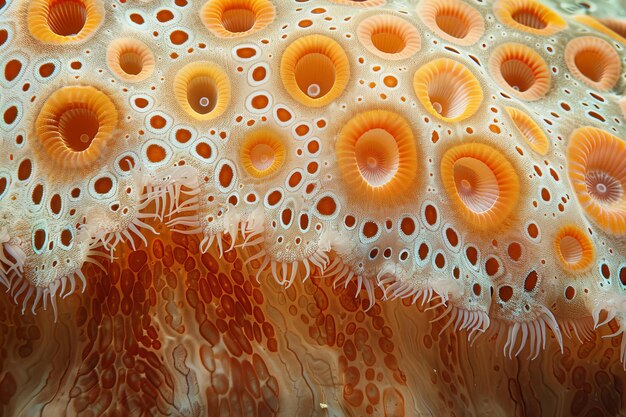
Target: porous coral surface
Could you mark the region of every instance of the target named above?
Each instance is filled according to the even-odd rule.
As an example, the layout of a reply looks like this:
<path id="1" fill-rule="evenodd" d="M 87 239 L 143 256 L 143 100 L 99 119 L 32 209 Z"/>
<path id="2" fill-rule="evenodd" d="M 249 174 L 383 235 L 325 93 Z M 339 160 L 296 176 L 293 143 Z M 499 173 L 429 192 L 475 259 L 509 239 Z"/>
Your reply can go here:
<path id="1" fill-rule="evenodd" d="M 626 169 L 625 86 L 626 9 L 618 3 L 545 3 L 528 0 L 465 1 L 319 0 L 224 0 L 190 1 L 13 0 L 0 2 L 0 280 L 8 291 L 0 299 L 0 412 L 6 416 L 59 415 L 236 415 L 613 416 L 622 414 L 626 353 Z"/>

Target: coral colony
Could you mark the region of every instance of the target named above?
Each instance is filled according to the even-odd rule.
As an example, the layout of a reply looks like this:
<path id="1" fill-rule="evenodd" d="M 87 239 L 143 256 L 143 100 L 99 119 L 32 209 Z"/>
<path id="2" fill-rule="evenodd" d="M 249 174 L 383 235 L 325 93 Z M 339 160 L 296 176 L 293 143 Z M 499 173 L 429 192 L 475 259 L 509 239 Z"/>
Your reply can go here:
<path id="1" fill-rule="evenodd" d="M 626 409 L 626 100 L 626 6 L 618 1 L 576 2 L 503 0 L 0 0 L 0 281 L 7 292 L 0 297 L 0 416 L 618 416 Z"/>

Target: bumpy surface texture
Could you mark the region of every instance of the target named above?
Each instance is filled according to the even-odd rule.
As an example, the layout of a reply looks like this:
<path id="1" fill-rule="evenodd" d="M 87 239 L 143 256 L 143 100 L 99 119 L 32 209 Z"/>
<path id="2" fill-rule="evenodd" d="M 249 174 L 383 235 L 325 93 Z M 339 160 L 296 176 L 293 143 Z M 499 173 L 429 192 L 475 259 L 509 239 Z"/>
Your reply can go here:
<path id="1" fill-rule="evenodd" d="M 452 0 L 216 0 L 200 1 L 0 0 L 0 281 L 8 291 L 0 300 L 0 415 L 372 416 L 610 416 L 623 415 L 626 348 L 626 115 L 625 87 L 626 7 L 618 3 Z"/>

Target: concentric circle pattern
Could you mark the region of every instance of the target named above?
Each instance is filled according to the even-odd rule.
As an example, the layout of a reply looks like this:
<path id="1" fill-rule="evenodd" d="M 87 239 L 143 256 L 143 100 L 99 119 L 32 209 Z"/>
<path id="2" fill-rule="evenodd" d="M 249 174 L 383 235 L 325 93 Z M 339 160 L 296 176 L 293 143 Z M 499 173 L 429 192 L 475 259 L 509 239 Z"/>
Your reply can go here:
<path id="1" fill-rule="evenodd" d="M 488 145 L 477 143 L 468 143 L 452 147 L 444 154 L 441 163 L 441 177 L 447 192 L 453 203 L 462 216 L 469 222 L 468 226 L 480 229 L 496 228 L 510 216 L 518 203 L 520 186 L 518 176 L 515 169 L 502 153 Z"/>
<path id="2" fill-rule="evenodd" d="M 350 192 L 357 198 L 382 200 L 398 199 L 411 190 L 418 168 L 416 142 L 409 123 L 399 114 L 384 110 L 376 110 L 358 114 L 349 120 L 342 129 L 336 143 L 337 162 Z"/>
<path id="3" fill-rule="evenodd" d="M 112 135 L 118 121 L 118 112 L 110 98 L 103 92 L 91 86 L 79 86 L 75 87 L 64 87 L 56 91 L 46 100 L 35 121 L 35 126 L 38 139 L 45 149 L 48 157 L 54 160 L 60 168 L 84 168 L 94 164 L 113 139 Z"/>
<path id="4" fill-rule="evenodd" d="M 0 416 L 366 416 L 616 416 L 625 414 L 626 306 L 626 10 L 622 0 L 0 0 L 0 289 Z"/>
<path id="5" fill-rule="evenodd" d="M 590 218 L 603 228 L 612 233 L 621 235 L 626 234 L 626 162 L 626 143 L 621 139 L 612 135 L 605 131 L 592 127 L 582 127 L 574 131 L 570 137 L 567 150 L 568 176 L 577 200 Z"/>

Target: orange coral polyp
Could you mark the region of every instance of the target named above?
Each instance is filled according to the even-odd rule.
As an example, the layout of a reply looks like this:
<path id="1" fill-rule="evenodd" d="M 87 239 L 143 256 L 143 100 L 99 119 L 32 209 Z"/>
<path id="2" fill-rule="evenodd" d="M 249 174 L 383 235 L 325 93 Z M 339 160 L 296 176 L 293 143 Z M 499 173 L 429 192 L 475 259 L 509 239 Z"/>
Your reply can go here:
<path id="1" fill-rule="evenodd" d="M 591 238 L 587 235 L 583 229 L 573 225 L 567 225 L 560 228 L 554 238 L 554 247 L 561 265 L 565 270 L 574 272 L 583 271 L 589 268 L 594 259 L 595 253 L 594 247 Z"/>
<path id="2" fill-rule="evenodd" d="M 331 38 L 321 35 L 310 35 L 298 39 L 290 44 L 283 53 L 280 65 L 280 77 L 287 92 L 300 103 L 310 107 L 321 107 L 328 104 L 339 96 L 344 91 L 350 76 L 350 65 L 346 54 L 341 45 Z"/>
<path id="3" fill-rule="evenodd" d="M 579 203 L 589 217 L 604 229 L 613 234 L 620 235 L 626 234 L 626 142 L 602 130 L 592 127 L 583 127 L 576 130 L 571 134 L 567 150 L 567 170 L 569 178 Z"/>
<path id="4" fill-rule="evenodd" d="M 472 227 L 479 229 L 495 229 L 505 221 L 511 215 L 517 204 L 520 190 L 519 179 L 514 167 L 502 153 L 488 145 L 479 143 L 468 143 L 452 147 L 443 155 L 440 165 L 441 179 L 454 207 L 458 209 L 461 215 L 468 223 Z"/>
<path id="5" fill-rule="evenodd" d="M 246 135 L 242 143 L 240 150 L 240 158 L 243 166 L 247 173 L 255 178 L 265 178 L 279 171 L 286 159 L 286 145 L 278 133 L 271 129 L 265 128 L 261 128 Z"/>
<path id="6" fill-rule="evenodd" d="M 586 36 L 572 39 L 567 45 L 565 51 L 565 61 L 570 72 L 588 85 L 600 91 L 604 91 L 612 88 L 616 83 L 621 72 L 621 64 L 619 55 L 611 45 L 606 41 L 600 38 L 590 36 Z"/>
<path id="7" fill-rule="evenodd" d="M 27 25 L 31 35 L 41 42 L 48 44 L 63 44 L 83 42 L 95 33 L 104 20 L 104 8 L 98 0 L 33 0 L 28 7 Z"/>
<path id="8" fill-rule="evenodd" d="M 485 29 L 484 20 L 480 12 L 461 0 L 423 0 L 418 3 L 417 10 L 418 15 L 427 27 L 439 36 L 447 41 L 464 46 L 474 45 L 483 34 Z"/>
<path id="9" fill-rule="evenodd" d="M 500 86 L 513 96 L 529 101 L 534 101 L 544 97 L 549 90 L 551 82 L 550 73 L 548 66 L 544 59 L 536 52 L 527 46 L 515 43 L 507 43 L 499 46 L 493 51 L 489 61 L 489 67 L 490 71 Z"/>
<path id="10" fill-rule="evenodd" d="M 337 160 L 343 178 L 349 192 L 357 198 L 381 201 L 385 199 L 391 199 L 396 200 L 412 187 L 417 174 L 417 151 L 412 130 L 407 121 L 399 114 L 385 110 L 373 110 L 358 114 L 349 120 L 340 132 L 335 148 Z"/>
<path id="11" fill-rule="evenodd" d="M 513 121 L 515 126 L 529 146 L 536 152 L 544 156 L 549 150 L 549 140 L 545 133 L 533 119 L 524 112 L 518 109 L 510 107 L 506 107 L 505 109 Z"/>
<path id="12" fill-rule="evenodd" d="M 76 168 L 85 168 L 93 164 L 99 157 L 112 138 L 112 133 L 118 123 L 118 113 L 111 99 L 101 91 L 91 86 L 73 86 L 62 88 L 54 92 L 47 100 L 40 111 L 35 124 L 36 133 L 44 148 L 52 159 L 61 166 Z"/>
<path id="13" fill-rule="evenodd" d="M 546 6 L 535 0 L 497 0 L 493 7 L 494 13 L 500 22 L 512 28 L 535 35 L 550 36 L 566 28 L 567 24 L 565 20 L 555 12 Z"/>
<path id="14" fill-rule="evenodd" d="M 626 20 L 622 20 L 611 18 L 596 18 L 586 15 L 575 15 L 573 19 L 602 33 L 625 45 L 626 45 Z"/>
<path id="15" fill-rule="evenodd" d="M 125 81 L 134 82 L 141 81 L 149 77 L 154 69 L 155 63 L 154 55 L 147 45 L 138 40 L 130 38 L 115 39 L 107 48 L 107 63 L 110 69 L 121 79 Z"/>
<path id="16" fill-rule="evenodd" d="M 200 12 L 201 21 L 208 30 L 217 37 L 222 38 L 236 38 L 246 36 L 259 31 L 271 24 L 275 17 L 275 10 L 274 6 L 270 0 L 210 0 L 205 3 Z"/>
<path id="17" fill-rule="evenodd" d="M 211 120 L 223 114 L 230 102 L 231 92 L 230 82 L 226 73 L 219 67 L 212 63 L 204 61 L 200 61 L 191 63 L 180 69 L 177 73 L 174 80 L 174 96 L 183 110 L 189 115 L 197 120 Z"/>
<path id="18" fill-rule="evenodd" d="M 419 68 L 414 75 L 413 86 L 418 99 L 430 114 L 447 122 L 456 122 L 469 118 L 478 110 L 483 98 L 482 89 L 479 82 L 469 69 L 457 61 L 445 58 L 441 58 L 432 61 Z"/>
<path id="19" fill-rule="evenodd" d="M 357 36 L 361 44 L 371 53 L 382 58 L 392 60 L 399 60 L 408 58 L 414 55 L 421 48 L 421 39 L 418 31 L 412 24 L 398 16 L 383 14 L 368 17 L 359 23 L 357 30 Z"/>

